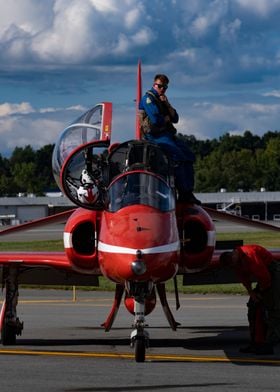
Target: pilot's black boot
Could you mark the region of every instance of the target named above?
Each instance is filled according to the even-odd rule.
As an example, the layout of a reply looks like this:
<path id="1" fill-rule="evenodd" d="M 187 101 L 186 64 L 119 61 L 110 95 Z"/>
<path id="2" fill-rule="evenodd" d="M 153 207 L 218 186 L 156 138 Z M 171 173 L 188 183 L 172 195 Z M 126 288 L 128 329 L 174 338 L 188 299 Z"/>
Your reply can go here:
<path id="1" fill-rule="evenodd" d="M 274 351 L 273 344 L 269 343 L 264 343 L 264 344 L 257 346 L 256 349 L 255 353 L 258 355 L 273 355 L 274 353 Z"/>
<path id="2" fill-rule="evenodd" d="M 240 348 L 239 351 L 241 353 L 256 353 L 256 345 L 255 345 L 252 343 L 251 343 L 248 345 Z"/>

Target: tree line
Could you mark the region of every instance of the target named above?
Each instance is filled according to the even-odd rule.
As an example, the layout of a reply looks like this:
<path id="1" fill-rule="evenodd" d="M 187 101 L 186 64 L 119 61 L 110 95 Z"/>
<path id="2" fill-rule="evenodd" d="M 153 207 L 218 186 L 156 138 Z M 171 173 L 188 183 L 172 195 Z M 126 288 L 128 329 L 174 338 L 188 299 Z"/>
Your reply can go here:
<path id="1" fill-rule="evenodd" d="M 9 158 L 3 157 L 0 153 L 0 196 L 15 196 L 21 193 L 34 194 L 38 196 L 44 195 L 46 191 L 54 191 L 58 189 L 52 174 L 52 152 L 55 145 L 49 144 L 35 151 L 29 144 L 25 147 L 16 147 Z"/>
<path id="2" fill-rule="evenodd" d="M 227 133 L 222 136 L 218 139 L 206 140 L 197 140 L 192 136 L 181 136 L 186 140 L 193 151 L 196 155 L 195 170 L 195 192 L 216 192 L 223 188 L 231 192 L 242 191 L 259 191 L 262 187 L 267 191 L 280 191 L 280 131 L 268 131 L 262 136 L 253 135 L 251 131 L 247 130 L 243 135 L 231 135 Z"/>
<path id="3" fill-rule="evenodd" d="M 262 136 L 255 135 L 248 130 L 242 135 L 231 135 L 227 133 L 217 139 L 198 140 L 192 135 L 178 135 L 186 141 L 196 156 L 195 169 L 195 192 L 216 192 L 223 188 L 229 191 L 257 191 L 264 187 L 267 191 L 280 191 L 280 131 L 268 131 Z M 50 144 L 35 151 L 30 145 L 23 147 L 16 147 L 9 158 L 3 157 L 0 153 L 0 196 L 14 196 L 20 193 L 32 193 L 36 195 L 44 195 L 46 191 L 54 191 L 58 190 L 52 174 L 51 163 L 54 145 Z"/>

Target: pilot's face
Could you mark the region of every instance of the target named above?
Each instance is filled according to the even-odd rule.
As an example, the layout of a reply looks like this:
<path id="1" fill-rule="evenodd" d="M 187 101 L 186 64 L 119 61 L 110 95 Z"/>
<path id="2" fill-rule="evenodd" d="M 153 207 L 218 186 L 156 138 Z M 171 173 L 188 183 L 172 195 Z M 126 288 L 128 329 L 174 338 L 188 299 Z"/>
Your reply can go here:
<path id="1" fill-rule="evenodd" d="M 160 95 L 164 95 L 168 87 L 168 84 L 166 84 L 162 83 L 160 79 L 156 79 L 154 83 L 153 87 L 157 92 Z"/>

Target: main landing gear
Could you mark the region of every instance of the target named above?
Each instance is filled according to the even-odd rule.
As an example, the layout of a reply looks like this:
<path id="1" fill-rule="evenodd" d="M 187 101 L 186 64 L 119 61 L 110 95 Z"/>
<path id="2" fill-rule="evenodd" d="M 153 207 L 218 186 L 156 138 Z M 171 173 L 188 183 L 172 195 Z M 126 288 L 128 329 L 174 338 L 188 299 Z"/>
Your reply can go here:
<path id="1" fill-rule="evenodd" d="M 16 308 L 18 301 L 18 269 L 15 267 L 10 267 L 8 268 L 4 268 L 3 275 L 5 287 L 5 298 L 2 307 L 0 317 L 1 341 L 3 345 L 14 345 L 16 342 L 16 336 L 21 335 L 23 328 L 23 322 L 21 322 L 17 316 Z"/>

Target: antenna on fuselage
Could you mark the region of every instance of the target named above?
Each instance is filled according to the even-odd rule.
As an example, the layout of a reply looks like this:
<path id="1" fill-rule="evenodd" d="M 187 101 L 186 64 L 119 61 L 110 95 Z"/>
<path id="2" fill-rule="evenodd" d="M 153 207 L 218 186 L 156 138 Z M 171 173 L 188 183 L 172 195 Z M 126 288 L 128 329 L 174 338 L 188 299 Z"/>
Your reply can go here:
<path id="1" fill-rule="evenodd" d="M 142 139 L 141 138 L 140 119 L 139 114 L 139 105 L 142 95 L 142 85 L 141 66 L 141 60 L 138 61 L 137 74 L 137 79 L 136 98 L 136 121 L 135 138 L 138 140 Z"/>

